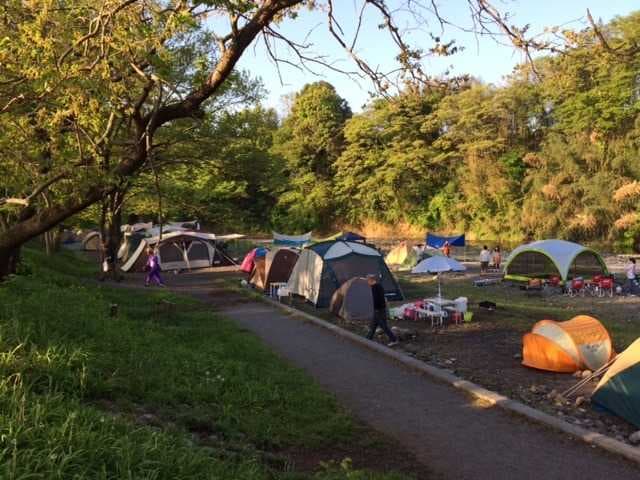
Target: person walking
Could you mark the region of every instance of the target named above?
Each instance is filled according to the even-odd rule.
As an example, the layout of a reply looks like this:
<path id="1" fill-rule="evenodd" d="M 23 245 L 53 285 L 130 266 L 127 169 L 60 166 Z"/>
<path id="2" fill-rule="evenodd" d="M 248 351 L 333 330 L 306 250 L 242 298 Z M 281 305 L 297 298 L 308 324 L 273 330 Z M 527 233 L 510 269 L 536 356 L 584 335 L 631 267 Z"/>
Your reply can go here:
<path id="1" fill-rule="evenodd" d="M 449 242 L 447 241 L 446 240 L 443 246 L 443 252 L 444 256 L 449 257 L 450 257 L 451 252 L 451 248 Z"/>
<path id="2" fill-rule="evenodd" d="M 493 251 L 492 263 L 493 263 L 495 269 L 499 271 L 500 270 L 501 262 L 501 254 L 500 247 L 496 246 Z"/>
<path id="3" fill-rule="evenodd" d="M 491 253 L 486 245 L 484 245 L 483 248 L 480 253 L 480 274 L 487 273 L 488 269 L 489 263 L 491 260 Z"/>
<path id="4" fill-rule="evenodd" d="M 378 326 L 386 333 L 389 338 L 390 342 L 388 346 L 393 346 L 399 343 L 397 338 L 388 326 L 387 319 L 387 307 L 384 289 L 377 279 L 375 275 L 368 275 L 367 280 L 372 292 L 374 313 L 367 336 L 368 339 L 373 339 Z"/>
<path id="5" fill-rule="evenodd" d="M 153 282 L 159 286 L 165 287 L 160 274 L 161 268 L 160 270 L 159 259 L 156 253 L 153 248 L 149 246 L 146 251 L 147 255 L 147 261 L 146 265 L 147 275 L 145 279 L 145 286 L 150 286 L 151 282 Z"/>

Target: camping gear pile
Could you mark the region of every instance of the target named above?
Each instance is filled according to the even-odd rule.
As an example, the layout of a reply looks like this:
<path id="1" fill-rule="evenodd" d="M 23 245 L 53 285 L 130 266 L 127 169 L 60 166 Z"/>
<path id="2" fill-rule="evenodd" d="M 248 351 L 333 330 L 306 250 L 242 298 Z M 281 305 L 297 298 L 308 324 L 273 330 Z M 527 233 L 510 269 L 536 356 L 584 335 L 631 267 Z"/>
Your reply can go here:
<path id="1" fill-rule="evenodd" d="M 441 297 L 435 297 L 416 301 L 412 303 L 405 304 L 389 309 L 390 317 L 398 320 L 421 321 L 431 321 L 431 327 L 441 326 L 439 327 L 445 327 L 445 321 L 449 324 L 456 324 L 464 322 L 470 322 L 473 316 L 468 310 L 468 299 L 465 297 L 459 297 L 453 300 L 448 300 Z"/>

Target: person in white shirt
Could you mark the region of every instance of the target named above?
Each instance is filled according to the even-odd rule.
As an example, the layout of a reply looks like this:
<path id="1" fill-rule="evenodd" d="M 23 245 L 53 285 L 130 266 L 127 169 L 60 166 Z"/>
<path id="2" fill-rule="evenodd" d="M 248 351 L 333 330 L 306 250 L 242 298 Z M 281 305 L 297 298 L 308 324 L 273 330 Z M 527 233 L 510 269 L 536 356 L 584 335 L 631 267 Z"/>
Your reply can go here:
<path id="1" fill-rule="evenodd" d="M 624 287 L 624 291 L 630 294 L 636 294 L 638 289 L 636 262 L 636 258 L 629 258 L 629 261 L 625 268 L 626 280 Z"/>
<path id="2" fill-rule="evenodd" d="M 491 260 L 491 252 L 489 251 L 487 246 L 485 245 L 481 251 L 480 254 L 480 273 L 487 273 L 488 269 L 489 263 Z"/>

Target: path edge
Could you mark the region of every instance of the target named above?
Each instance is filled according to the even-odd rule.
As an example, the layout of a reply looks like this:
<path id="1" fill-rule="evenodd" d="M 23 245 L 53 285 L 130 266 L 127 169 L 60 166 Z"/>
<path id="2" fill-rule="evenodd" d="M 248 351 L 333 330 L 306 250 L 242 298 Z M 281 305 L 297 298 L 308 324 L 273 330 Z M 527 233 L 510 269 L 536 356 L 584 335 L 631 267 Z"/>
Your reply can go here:
<path id="1" fill-rule="evenodd" d="M 327 321 L 293 307 L 264 296 L 260 300 L 296 316 L 301 317 L 314 324 L 330 331 L 334 334 L 392 359 L 413 370 L 420 372 L 465 392 L 482 401 L 556 430 L 561 431 L 583 441 L 588 444 L 597 446 L 607 451 L 624 457 L 640 465 L 640 449 L 603 434 L 594 432 L 572 424 L 520 402 L 461 378 L 446 370 L 433 366 L 403 353 L 398 352 L 388 347 L 366 339 Z"/>

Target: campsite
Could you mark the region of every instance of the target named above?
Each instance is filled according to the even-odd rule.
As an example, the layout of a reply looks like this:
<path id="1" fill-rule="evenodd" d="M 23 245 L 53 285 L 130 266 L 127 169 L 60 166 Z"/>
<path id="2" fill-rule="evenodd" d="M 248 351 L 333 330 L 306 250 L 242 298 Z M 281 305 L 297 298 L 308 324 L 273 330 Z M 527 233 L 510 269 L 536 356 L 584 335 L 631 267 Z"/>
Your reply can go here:
<path id="1" fill-rule="evenodd" d="M 640 479 L 640 8 L 637 0 L 559 2 L 551 0 L 0 0 L 0 479 L 149 480 L 351 480 Z"/>

